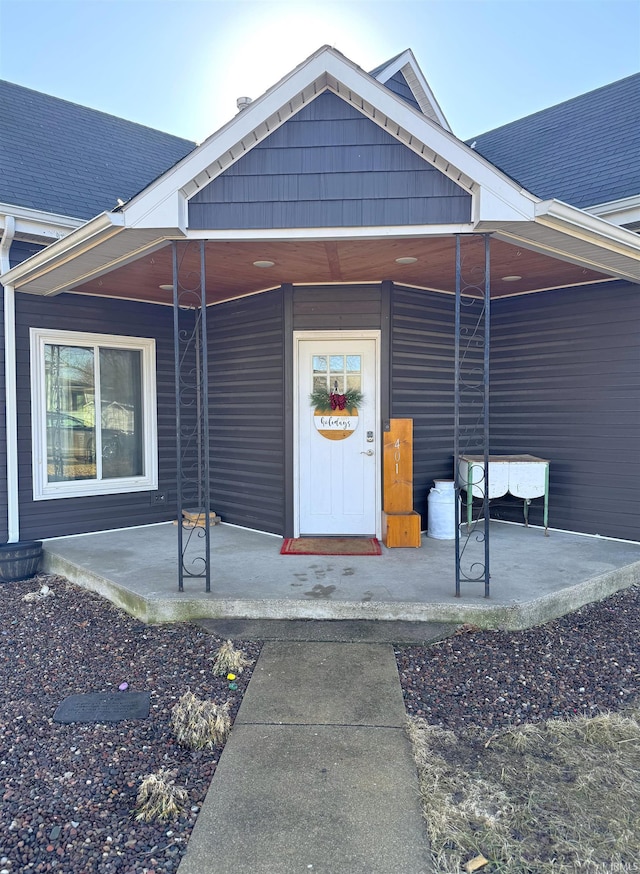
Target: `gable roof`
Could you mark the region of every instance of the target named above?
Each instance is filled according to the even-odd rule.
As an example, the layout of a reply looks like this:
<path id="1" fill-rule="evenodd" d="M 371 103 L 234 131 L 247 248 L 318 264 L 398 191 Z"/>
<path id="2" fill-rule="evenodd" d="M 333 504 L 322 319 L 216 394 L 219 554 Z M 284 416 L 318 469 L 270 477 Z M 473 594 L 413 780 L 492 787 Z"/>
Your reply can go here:
<path id="1" fill-rule="evenodd" d="M 581 208 L 640 195 L 640 74 L 636 74 L 470 139 L 476 151 L 524 187 L 542 199 L 554 198 Z"/>
<path id="2" fill-rule="evenodd" d="M 411 50 L 407 49 L 376 68 L 368 74 L 403 98 L 410 105 L 414 107 L 448 131 L 451 129 Z"/>
<path id="3" fill-rule="evenodd" d="M 269 241 L 364 241 L 438 237 L 459 233 L 490 233 L 500 241 L 546 255 L 609 276 L 640 281 L 640 239 L 632 233 L 553 199 L 541 201 L 440 125 L 417 110 L 336 50 L 325 45 L 292 71 L 181 160 L 116 211 L 104 213 L 6 273 L 3 280 L 17 290 L 50 296 L 82 285 L 164 247 L 169 240 L 207 240 L 210 245 L 229 242 L 258 244 L 262 250 Z M 189 203 L 196 195 L 325 92 L 331 93 L 386 132 L 400 144 L 472 196 L 470 221 L 460 223 L 428 222 L 390 226 L 378 223 L 348 227 L 343 223 L 322 227 L 288 225 L 284 227 L 190 228 Z M 393 63 L 384 75 L 393 75 Z"/>
<path id="4" fill-rule="evenodd" d="M 2 120 L 2 142 L 0 148 L 0 202 L 86 220 L 101 212 L 115 208 L 119 199 L 128 200 L 196 147 L 193 142 L 174 136 L 5 81 L 0 81 L 0 116 Z"/>

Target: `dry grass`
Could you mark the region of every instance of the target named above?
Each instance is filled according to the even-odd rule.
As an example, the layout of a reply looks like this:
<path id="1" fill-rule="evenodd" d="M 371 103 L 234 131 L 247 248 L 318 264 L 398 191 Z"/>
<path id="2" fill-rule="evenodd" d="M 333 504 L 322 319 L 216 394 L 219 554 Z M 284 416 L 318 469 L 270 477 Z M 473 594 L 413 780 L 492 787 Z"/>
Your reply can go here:
<path id="1" fill-rule="evenodd" d="M 640 863 L 640 709 L 626 714 L 608 714 L 527 725 L 491 734 L 470 730 L 461 734 L 428 725 L 421 719 L 410 719 L 409 730 L 419 771 L 424 815 L 427 822 L 435 868 L 441 874 L 459 874 L 466 862 L 481 853 L 490 861 L 481 871 L 505 874 L 608 874 L 613 871 L 633 871 Z"/>
<path id="2" fill-rule="evenodd" d="M 175 785 L 174 779 L 169 771 L 162 769 L 156 773 L 147 775 L 143 779 L 137 794 L 136 809 L 136 820 L 147 822 L 155 820 L 165 821 L 176 818 L 180 813 L 187 799 L 187 791 L 183 788 Z"/>
<path id="3" fill-rule="evenodd" d="M 217 676 L 226 676 L 228 673 L 241 674 L 244 668 L 252 664 L 252 660 L 248 659 L 242 650 L 235 649 L 231 640 L 227 640 L 220 647 L 215 657 L 213 665 L 213 673 Z"/>
<path id="4" fill-rule="evenodd" d="M 171 725 L 179 745 L 196 750 L 208 748 L 224 744 L 231 728 L 231 721 L 229 713 L 230 702 L 220 705 L 214 702 L 201 700 L 188 691 L 179 700 L 172 710 L 171 715 Z"/>

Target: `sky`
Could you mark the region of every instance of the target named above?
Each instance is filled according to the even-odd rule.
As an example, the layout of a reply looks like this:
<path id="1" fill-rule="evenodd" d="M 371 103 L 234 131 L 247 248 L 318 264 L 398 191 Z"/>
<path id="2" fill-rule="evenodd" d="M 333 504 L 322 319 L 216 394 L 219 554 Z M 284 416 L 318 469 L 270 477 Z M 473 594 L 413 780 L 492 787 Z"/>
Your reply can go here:
<path id="1" fill-rule="evenodd" d="M 640 0 L 327 0 L 276 1 L 272 0 L 0 0 L 0 78 L 199 142 L 230 120 L 236 113 L 236 99 L 241 96 L 258 97 L 321 46 L 329 43 L 367 71 L 410 47 L 456 136 L 465 139 L 640 71 Z"/>

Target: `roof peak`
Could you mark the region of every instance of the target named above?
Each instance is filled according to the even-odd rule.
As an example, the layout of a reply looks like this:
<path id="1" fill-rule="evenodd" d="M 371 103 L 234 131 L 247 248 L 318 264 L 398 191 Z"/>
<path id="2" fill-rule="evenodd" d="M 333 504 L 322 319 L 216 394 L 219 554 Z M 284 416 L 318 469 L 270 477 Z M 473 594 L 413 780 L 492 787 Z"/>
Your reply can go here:
<path id="1" fill-rule="evenodd" d="M 411 49 L 408 48 L 376 68 L 369 74 L 380 83 L 385 85 L 400 74 L 404 80 L 419 110 L 427 117 L 434 121 L 450 133 L 451 128 Z"/>

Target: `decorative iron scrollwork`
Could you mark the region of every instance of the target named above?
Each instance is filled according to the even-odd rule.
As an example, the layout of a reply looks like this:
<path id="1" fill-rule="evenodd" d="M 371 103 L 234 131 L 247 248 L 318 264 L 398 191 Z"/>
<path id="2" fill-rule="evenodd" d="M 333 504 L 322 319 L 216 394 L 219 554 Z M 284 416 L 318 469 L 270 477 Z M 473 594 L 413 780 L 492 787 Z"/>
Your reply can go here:
<path id="1" fill-rule="evenodd" d="M 185 578 L 204 577 L 206 590 L 210 593 L 210 482 L 209 437 L 206 284 L 204 242 L 180 244 L 173 241 L 173 297 L 176 418 L 177 497 L 178 521 L 178 588 L 182 592 Z"/>
<path id="2" fill-rule="evenodd" d="M 455 566 L 455 596 L 460 597 L 461 582 L 484 582 L 484 597 L 490 596 L 489 541 L 489 363 L 490 341 L 490 237 L 482 234 L 483 247 L 482 257 L 478 258 L 478 235 L 465 239 L 465 254 L 459 234 L 456 239 L 455 367 L 454 410 L 455 526 L 456 561 Z M 482 457 L 482 468 L 473 465 L 474 475 L 472 485 L 461 477 L 462 459 L 466 456 Z M 467 483 L 466 498 L 470 513 L 467 517 L 464 535 L 461 530 L 460 497 L 463 481 Z M 473 510 L 474 493 L 480 497 L 477 514 Z"/>

